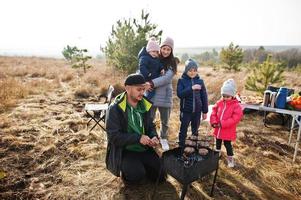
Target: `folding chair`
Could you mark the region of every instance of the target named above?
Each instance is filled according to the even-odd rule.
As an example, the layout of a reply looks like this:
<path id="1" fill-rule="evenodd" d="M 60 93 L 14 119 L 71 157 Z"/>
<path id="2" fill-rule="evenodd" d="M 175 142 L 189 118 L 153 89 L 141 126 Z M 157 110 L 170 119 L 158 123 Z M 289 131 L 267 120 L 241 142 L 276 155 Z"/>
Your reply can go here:
<path id="1" fill-rule="evenodd" d="M 112 95 L 114 90 L 114 86 L 110 85 L 107 91 L 107 93 L 105 97 L 106 98 L 104 103 L 92 104 L 85 104 L 84 110 L 85 110 L 90 119 L 89 120 L 87 123 L 87 129 L 88 127 L 90 122 L 93 120 L 95 123 L 90 130 L 91 132 L 98 124 L 104 131 L 106 130 L 105 128 L 106 112 L 110 104 L 112 99 Z M 104 126 L 99 122 L 103 121 L 104 125 Z M 100 95 L 99 99 L 101 97 Z"/>

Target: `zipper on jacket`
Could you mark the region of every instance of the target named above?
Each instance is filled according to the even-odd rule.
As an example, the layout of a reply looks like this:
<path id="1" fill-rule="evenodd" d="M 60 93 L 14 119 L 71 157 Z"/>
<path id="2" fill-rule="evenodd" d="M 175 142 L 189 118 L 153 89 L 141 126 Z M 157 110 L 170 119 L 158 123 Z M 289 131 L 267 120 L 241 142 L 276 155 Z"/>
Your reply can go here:
<path id="1" fill-rule="evenodd" d="M 226 107 L 226 105 L 225 100 L 223 103 L 224 105 L 222 113 L 220 118 L 219 121 L 221 121 L 221 118 L 222 120 Z M 219 139 L 221 128 L 220 126 L 217 134 L 217 139 Z"/>
<path id="2" fill-rule="evenodd" d="M 139 122 L 139 126 L 142 127 L 142 119 L 140 114 L 135 112 L 134 111 L 132 107 L 130 107 L 131 109 L 131 115 L 133 123 L 137 124 L 136 123 L 134 119 L 134 115 L 136 115 L 138 118 Z"/>
<path id="3" fill-rule="evenodd" d="M 193 105 L 192 111 L 194 114 L 195 110 L 195 93 L 193 89 L 193 103 L 192 101 Z M 191 79 L 192 87 L 194 83 L 193 80 L 194 79 Z"/>

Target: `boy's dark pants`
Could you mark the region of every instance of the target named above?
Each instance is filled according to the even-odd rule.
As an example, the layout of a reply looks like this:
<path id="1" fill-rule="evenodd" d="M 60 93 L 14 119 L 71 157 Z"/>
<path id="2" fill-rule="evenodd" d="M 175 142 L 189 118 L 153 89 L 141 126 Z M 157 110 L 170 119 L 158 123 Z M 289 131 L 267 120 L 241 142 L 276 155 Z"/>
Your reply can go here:
<path id="1" fill-rule="evenodd" d="M 184 147 L 185 143 L 185 140 L 187 136 L 187 132 L 189 124 L 191 123 L 191 127 L 192 135 L 198 135 L 198 129 L 200 125 L 200 122 L 201 112 L 187 113 L 189 112 L 181 112 L 180 117 L 181 124 L 180 128 L 179 139 L 179 145 L 182 147 Z"/>
<path id="2" fill-rule="evenodd" d="M 161 163 L 159 157 L 156 152 L 152 149 L 150 149 L 143 152 L 137 152 L 124 150 L 123 154 L 121 168 L 122 174 L 122 178 L 128 183 L 134 183 L 132 184 L 138 183 L 144 179 L 146 177 L 152 181 L 154 182 L 156 181 L 160 171 L 161 165 Z M 165 173 L 162 171 L 160 178 L 160 182 L 165 180 Z"/>

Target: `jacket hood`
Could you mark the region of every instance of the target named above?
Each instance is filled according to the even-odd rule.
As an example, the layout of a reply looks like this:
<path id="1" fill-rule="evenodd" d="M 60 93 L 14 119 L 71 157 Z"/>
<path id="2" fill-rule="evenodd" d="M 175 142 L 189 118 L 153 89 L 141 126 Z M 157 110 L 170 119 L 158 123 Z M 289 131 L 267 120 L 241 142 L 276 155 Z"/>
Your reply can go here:
<path id="1" fill-rule="evenodd" d="M 139 58 L 143 56 L 147 56 L 150 54 L 147 52 L 145 47 L 144 47 L 139 51 L 138 55 L 138 59 Z"/>
<path id="2" fill-rule="evenodd" d="M 114 103 L 117 104 L 120 109 L 124 112 L 126 111 L 127 99 L 126 92 L 124 92 L 115 97 Z M 149 100 L 144 97 L 143 97 L 141 101 L 144 106 L 146 111 L 149 111 L 152 106 L 152 104 Z"/>

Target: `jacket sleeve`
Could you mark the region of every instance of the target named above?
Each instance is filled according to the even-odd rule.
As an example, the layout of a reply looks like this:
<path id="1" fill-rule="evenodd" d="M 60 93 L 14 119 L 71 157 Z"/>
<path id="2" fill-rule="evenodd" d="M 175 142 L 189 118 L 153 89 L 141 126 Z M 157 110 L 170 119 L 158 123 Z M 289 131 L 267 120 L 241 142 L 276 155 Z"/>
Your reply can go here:
<path id="1" fill-rule="evenodd" d="M 204 113 L 208 113 L 208 97 L 206 89 L 204 82 L 202 82 L 202 90 L 201 88 L 200 93 L 202 104 L 202 112 Z"/>
<path id="2" fill-rule="evenodd" d="M 172 70 L 170 68 L 164 75 L 154 79 L 152 81 L 155 88 L 158 87 L 169 84 L 170 83 L 172 79 L 174 74 Z"/>
<path id="3" fill-rule="evenodd" d="M 141 137 L 140 135 L 123 132 L 122 131 L 121 120 L 123 120 L 119 117 L 117 116 L 121 115 L 118 113 L 116 106 L 118 105 L 113 105 L 112 107 L 111 105 L 108 111 L 108 116 L 106 124 L 107 133 L 108 141 L 117 146 L 123 146 L 132 144 L 139 143 Z"/>
<path id="4" fill-rule="evenodd" d="M 217 114 L 218 107 L 216 103 L 212 108 L 212 112 L 210 118 L 210 124 L 220 123 L 219 122 Z"/>
<path id="5" fill-rule="evenodd" d="M 147 58 L 148 57 L 142 56 L 141 57 L 139 60 L 139 67 L 140 73 L 145 77 L 143 78 L 147 78 L 151 76 L 151 74 L 147 67 L 148 63 Z"/>
<path id="6" fill-rule="evenodd" d="M 191 95 L 192 95 L 193 91 L 191 87 L 185 87 L 182 81 L 182 79 L 179 79 L 177 85 L 177 95 L 179 98 L 183 98 L 188 96 Z"/>
<path id="7" fill-rule="evenodd" d="M 238 104 L 236 105 L 235 106 L 235 107 L 233 111 L 233 113 L 231 117 L 225 120 L 221 120 L 221 124 L 222 128 L 225 128 L 230 127 L 234 125 L 238 124 L 241 119 L 243 115 L 242 109 L 240 105 Z"/>

